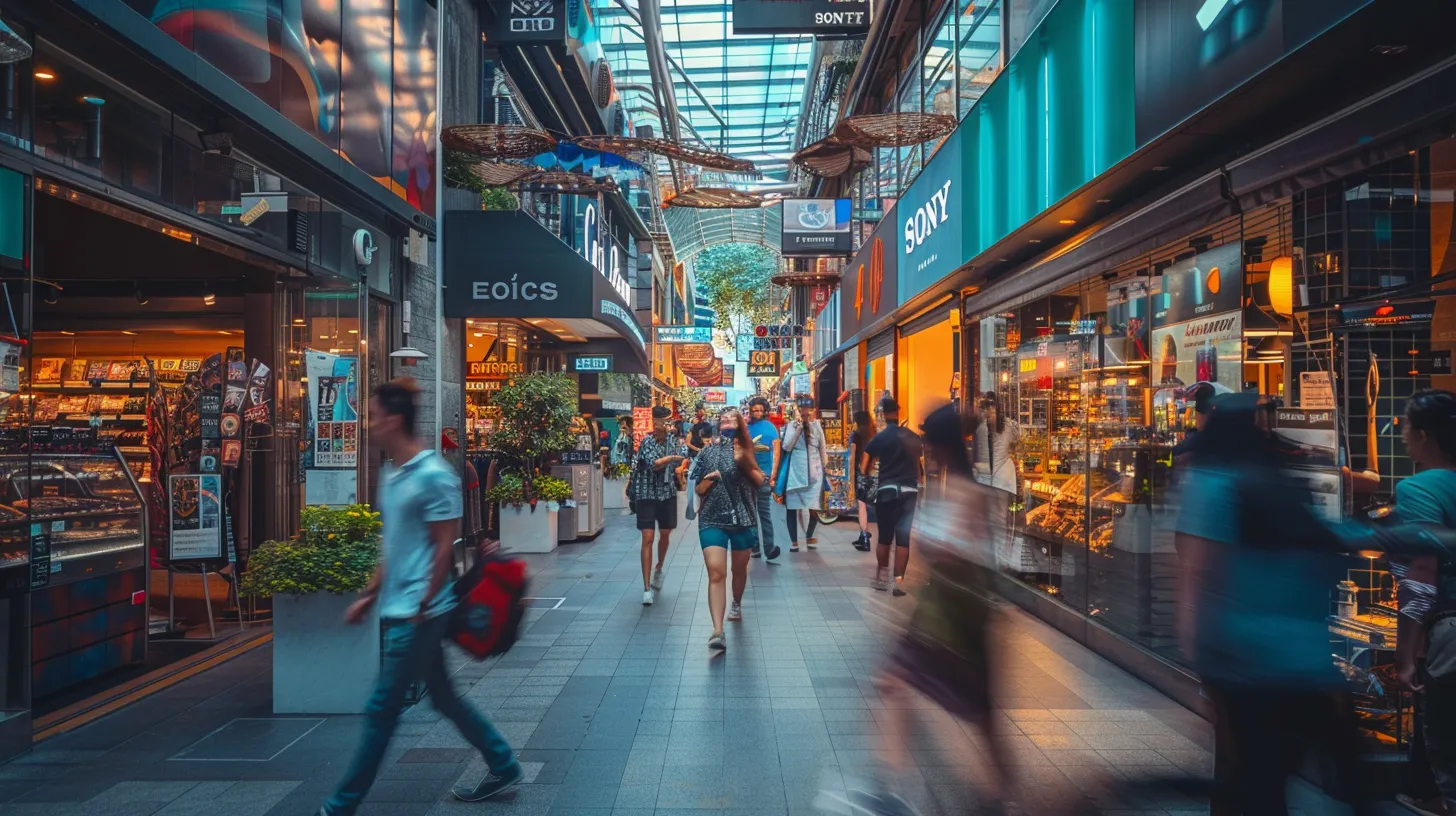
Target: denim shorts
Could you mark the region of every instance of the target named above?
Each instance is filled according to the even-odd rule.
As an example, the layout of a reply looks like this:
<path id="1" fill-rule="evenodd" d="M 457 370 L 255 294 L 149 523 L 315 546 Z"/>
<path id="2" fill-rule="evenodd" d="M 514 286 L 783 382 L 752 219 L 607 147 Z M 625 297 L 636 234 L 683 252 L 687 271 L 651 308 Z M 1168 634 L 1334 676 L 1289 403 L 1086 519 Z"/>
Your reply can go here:
<path id="1" fill-rule="evenodd" d="M 732 551 L 742 551 L 751 550 L 757 543 L 757 535 L 755 529 L 751 527 L 742 528 L 699 528 L 700 546 L 705 549 L 709 547 L 718 547 L 728 549 Z"/>

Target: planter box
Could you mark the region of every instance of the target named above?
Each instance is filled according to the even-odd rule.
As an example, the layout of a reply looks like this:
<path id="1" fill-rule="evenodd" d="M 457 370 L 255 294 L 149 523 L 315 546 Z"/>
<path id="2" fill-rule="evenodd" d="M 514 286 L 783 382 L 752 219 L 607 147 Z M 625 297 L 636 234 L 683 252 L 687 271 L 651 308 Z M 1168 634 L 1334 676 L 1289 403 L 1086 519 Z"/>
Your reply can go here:
<path id="1" fill-rule="evenodd" d="M 277 595 L 273 600 L 273 711 L 277 714 L 363 714 L 380 669 L 381 657 L 381 631 L 376 604 L 361 624 L 352 627 L 344 622 L 345 610 L 359 596 L 317 593 L 303 596 Z"/>
<path id="2" fill-rule="evenodd" d="M 500 508 L 500 538 L 502 551 L 513 553 L 548 553 L 554 551 L 558 544 L 558 505 L 554 502 L 539 502 L 534 511 L 527 505 L 516 507 L 503 503 Z"/>
<path id="3" fill-rule="evenodd" d="M 627 479 L 604 479 L 603 508 L 609 510 L 627 509 L 629 505 L 626 489 L 628 481 Z"/>

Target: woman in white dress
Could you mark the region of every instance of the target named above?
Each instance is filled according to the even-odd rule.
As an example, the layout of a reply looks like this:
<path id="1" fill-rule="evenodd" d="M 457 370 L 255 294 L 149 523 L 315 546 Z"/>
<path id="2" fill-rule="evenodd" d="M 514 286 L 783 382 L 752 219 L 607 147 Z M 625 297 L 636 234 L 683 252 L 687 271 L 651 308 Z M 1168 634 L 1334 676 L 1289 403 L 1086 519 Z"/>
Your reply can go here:
<path id="1" fill-rule="evenodd" d="M 775 478 L 775 484 L 783 484 L 783 502 L 786 508 L 786 521 L 791 544 L 790 552 L 799 552 L 798 541 L 799 514 L 802 509 L 810 511 L 805 543 L 810 550 L 817 549 L 817 540 L 814 535 L 818 522 L 815 512 L 823 509 L 823 494 L 828 457 L 823 427 L 817 418 L 816 410 L 811 403 L 799 406 L 799 417 L 786 426 L 781 450 L 780 467 L 787 470 L 787 475 Z"/>

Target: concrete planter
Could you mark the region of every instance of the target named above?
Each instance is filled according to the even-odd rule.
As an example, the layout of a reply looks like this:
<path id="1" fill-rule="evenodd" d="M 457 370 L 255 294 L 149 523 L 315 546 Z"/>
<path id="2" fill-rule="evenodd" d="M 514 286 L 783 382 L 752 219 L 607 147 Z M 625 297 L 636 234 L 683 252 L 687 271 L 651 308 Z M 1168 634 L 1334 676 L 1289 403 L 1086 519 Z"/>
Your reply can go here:
<path id="1" fill-rule="evenodd" d="M 604 479 L 603 508 L 609 510 L 627 509 L 629 505 L 627 494 L 628 479 Z"/>
<path id="2" fill-rule="evenodd" d="M 527 505 L 513 506 L 503 503 L 500 508 L 500 538 L 502 551 L 514 553 L 550 553 L 558 546 L 558 504 L 554 502 L 539 502 L 534 511 Z"/>
<path id="3" fill-rule="evenodd" d="M 308 595 L 276 595 L 273 600 L 273 711 L 277 714 L 363 714 L 379 671 L 381 660 L 381 632 L 376 603 L 362 624 L 351 626 L 344 622 L 345 611 L 359 596 L 316 593 Z"/>

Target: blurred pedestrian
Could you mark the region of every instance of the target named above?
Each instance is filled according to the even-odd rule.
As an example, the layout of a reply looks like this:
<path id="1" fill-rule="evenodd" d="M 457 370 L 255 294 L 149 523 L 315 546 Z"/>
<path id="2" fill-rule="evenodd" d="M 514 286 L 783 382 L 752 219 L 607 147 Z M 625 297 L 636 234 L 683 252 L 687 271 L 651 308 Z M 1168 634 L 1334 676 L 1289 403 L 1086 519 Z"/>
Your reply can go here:
<path id="1" fill-rule="evenodd" d="M 780 467 L 783 473 L 777 474 L 774 482 L 783 484 L 782 498 L 786 511 L 786 522 L 791 545 L 790 552 L 798 552 L 798 533 L 800 512 L 805 510 L 809 511 L 809 519 L 805 532 L 807 549 L 817 549 L 817 539 L 814 534 L 818 524 L 816 512 L 822 510 L 828 460 L 824 431 L 813 403 L 799 405 L 799 416 L 786 427 L 783 439 Z"/>
<path id="2" fill-rule="evenodd" d="M 849 465 L 846 469 L 846 473 L 851 474 L 859 529 L 859 536 L 853 544 L 856 549 L 867 552 L 872 548 L 868 517 L 870 503 L 874 500 L 875 480 L 874 475 L 867 475 L 859 473 L 859 464 L 866 448 L 875 434 L 873 418 L 869 412 L 861 410 L 854 413 L 853 418 L 855 428 L 851 435 L 849 449 Z"/>
<path id="3" fill-rule="evenodd" d="M 1392 556 L 1389 560 L 1390 571 L 1397 580 L 1397 675 L 1400 686 L 1416 694 L 1416 715 L 1410 748 L 1413 776 L 1408 786 L 1410 793 L 1397 796 L 1399 804 L 1418 814 L 1456 814 L 1456 670 L 1439 664 L 1433 671 L 1446 676 L 1434 677 L 1425 658 L 1429 630 L 1456 613 L 1456 563 L 1429 555 L 1405 558 Z M 1395 516 L 1402 523 L 1426 523 L 1449 529 L 1456 528 L 1456 394 L 1442 390 L 1419 391 L 1408 401 L 1402 435 L 1409 456 L 1420 472 L 1395 484 Z"/>
<path id="4" fill-rule="evenodd" d="M 861 475 L 870 474 L 875 463 L 879 465 L 875 502 L 879 531 L 876 575 L 871 587 L 884 592 L 890 589 L 890 549 L 894 549 L 893 574 L 894 596 L 905 595 L 902 586 L 909 558 L 911 533 L 922 474 L 922 445 L 919 436 L 899 424 L 899 404 L 891 397 L 885 397 L 880 402 L 879 407 L 887 426 L 875 436 L 866 447 L 859 468 Z"/>
<path id="5" fill-rule="evenodd" d="M 1002 412 L 996 393 L 987 391 L 978 403 L 979 425 L 973 429 L 976 470 L 975 477 L 980 484 L 993 488 L 996 492 L 993 496 L 997 510 L 995 517 L 998 522 L 992 526 L 994 552 L 1006 565 L 1010 565 L 1009 512 L 1019 496 L 1019 472 L 1015 457 L 1016 446 L 1020 440 L 1020 428 L 1018 423 Z"/>
<path id="6" fill-rule="evenodd" d="M 777 427 L 769 418 L 769 401 L 758 395 L 749 401 L 749 418 L 747 429 L 758 468 L 766 475 L 775 473 L 781 452 L 780 434 Z M 780 555 L 780 549 L 774 542 L 773 508 L 775 503 L 773 482 L 767 479 L 759 488 L 755 498 L 758 538 L 752 550 L 752 558 L 763 556 L 771 563 Z"/>
<path id="7" fill-rule="evenodd" d="M 687 443 L 691 454 L 695 456 L 703 447 L 712 441 L 715 428 L 708 420 L 707 413 L 702 407 L 696 410 L 695 420 L 691 427 Z"/>
<path id="8" fill-rule="evenodd" d="M 913 814 L 915 810 L 892 790 L 910 765 L 910 738 L 915 732 L 915 706 L 907 698 L 915 691 L 955 717 L 977 727 L 984 736 L 994 775 L 989 797 L 981 803 L 981 814 L 1002 814 L 1014 788 L 1005 733 L 993 713 L 991 699 L 992 663 L 990 631 L 999 608 L 993 593 L 995 560 L 991 527 L 1003 521 L 997 516 L 1000 499 L 992 488 L 976 483 L 965 443 L 963 420 L 956 407 L 947 405 L 933 412 L 923 425 L 926 455 L 945 473 L 945 488 L 940 497 L 926 500 L 916 517 L 916 543 L 928 563 L 929 583 L 917 593 L 917 603 L 907 630 L 876 681 L 890 720 L 881 731 L 886 777 L 870 798 L 878 801 L 870 810 L 888 814 Z"/>
<path id="9" fill-rule="evenodd" d="M 1189 491 L 1184 493 L 1176 528 L 1184 564 L 1184 595 L 1188 614 L 1185 651 L 1204 684 L 1228 742 L 1218 749 L 1234 752 L 1231 778 L 1218 790 L 1215 811 L 1257 816 L 1287 813 L 1285 784 L 1295 767 L 1300 740 L 1311 740 L 1333 753 L 1337 783 L 1358 814 L 1370 813 L 1367 798 L 1350 788 L 1360 785 L 1358 728 L 1348 687 L 1330 657 L 1328 619 L 1331 590 L 1351 565 L 1340 557 L 1359 544 L 1343 541 L 1341 529 L 1316 517 L 1301 482 L 1280 475 L 1278 450 L 1254 422 L 1255 396 L 1227 395 L 1212 400 L 1196 445 L 1187 455 Z"/>
<path id="10" fill-rule="evenodd" d="M 502 734 L 481 714 L 460 698 L 453 686 L 445 665 L 442 645 L 456 601 L 449 579 L 454 560 L 453 545 L 460 533 L 462 513 L 460 482 L 453 469 L 416 434 L 417 390 L 410 382 L 395 380 L 377 387 L 370 399 L 369 428 L 371 443 L 382 448 L 392 463 L 381 472 L 378 500 L 383 526 L 380 564 L 366 591 L 346 612 L 347 623 L 359 625 L 376 603 L 384 631 L 383 653 L 376 687 L 366 706 L 363 739 L 343 780 L 319 812 L 321 816 L 352 816 L 372 787 L 403 708 L 407 692 L 423 679 L 434 708 L 452 722 L 467 742 L 481 752 L 490 771 L 479 783 L 455 788 L 453 794 L 462 801 L 480 801 L 512 788 L 524 778 L 524 771 Z"/>
<path id="11" fill-rule="evenodd" d="M 732 604 L 727 613 L 727 621 L 742 620 L 742 600 L 748 575 L 751 550 L 755 542 L 756 492 L 768 479 L 759 467 L 743 416 L 734 408 L 722 412 L 719 418 L 719 439 L 703 449 L 694 463 L 691 476 L 700 501 L 698 512 L 699 537 L 709 581 L 708 602 L 713 628 L 708 647 L 718 652 L 726 649 L 724 634 L 726 580 L 730 557 L 732 565 Z"/>
<path id="12" fill-rule="evenodd" d="M 669 546 L 671 532 L 675 529 L 679 513 L 677 497 L 679 472 L 685 469 L 688 453 L 686 446 L 669 434 L 671 410 L 660 406 L 652 409 L 653 432 L 642 440 L 633 459 L 633 467 L 628 487 L 630 498 L 634 501 L 637 527 L 641 534 L 641 564 L 644 590 L 642 605 L 651 606 L 663 584 L 663 568 Z M 654 570 L 653 553 L 653 539 L 657 537 L 657 555 Z"/>

